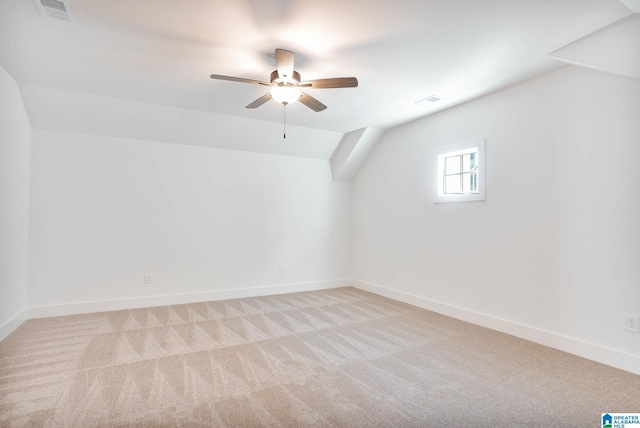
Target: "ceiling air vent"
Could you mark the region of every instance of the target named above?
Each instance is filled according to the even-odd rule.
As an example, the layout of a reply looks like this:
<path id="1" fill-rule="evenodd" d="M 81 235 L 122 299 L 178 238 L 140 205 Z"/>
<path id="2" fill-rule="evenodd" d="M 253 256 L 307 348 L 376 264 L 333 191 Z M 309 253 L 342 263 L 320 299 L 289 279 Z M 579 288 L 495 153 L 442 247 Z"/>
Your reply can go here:
<path id="1" fill-rule="evenodd" d="M 40 11 L 44 16 L 48 17 L 62 20 L 70 22 L 75 23 L 75 19 L 70 8 L 68 0 L 36 0 L 36 3 Z"/>
<path id="2" fill-rule="evenodd" d="M 416 101 L 416 105 L 420 106 L 424 106 L 428 104 L 426 103 L 434 103 L 441 100 L 440 99 L 440 98 L 434 95 L 432 95 L 417 102 Z"/>

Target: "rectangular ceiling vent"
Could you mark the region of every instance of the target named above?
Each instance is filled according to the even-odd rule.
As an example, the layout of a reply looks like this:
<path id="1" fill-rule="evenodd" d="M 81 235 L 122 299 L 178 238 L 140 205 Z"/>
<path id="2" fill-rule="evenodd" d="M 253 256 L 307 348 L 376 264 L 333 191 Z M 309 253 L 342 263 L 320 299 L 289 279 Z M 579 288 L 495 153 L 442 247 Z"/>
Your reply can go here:
<path id="1" fill-rule="evenodd" d="M 441 100 L 440 99 L 440 98 L 434 95 L 432 95 L 428 97 L 416 102 L 416 105 L 420 106 L 424 106 L 428 104 L 426 103 L 434 103 Z"/>
<path id="2" fill-rule="evenodd" d="M 75 19 L 69 5 L 69 0 L 35 0 L 38 7 L 43 16 L 62 20 L 70 22 L 75 23 Z"/>

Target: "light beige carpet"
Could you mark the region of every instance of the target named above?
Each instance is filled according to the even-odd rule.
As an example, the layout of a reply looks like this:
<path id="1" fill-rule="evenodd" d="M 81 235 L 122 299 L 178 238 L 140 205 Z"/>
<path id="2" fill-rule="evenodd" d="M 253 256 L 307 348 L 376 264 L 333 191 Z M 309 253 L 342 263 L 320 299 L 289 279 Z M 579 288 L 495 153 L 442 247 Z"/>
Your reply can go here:
<path id="1" fill-rule="evenodd" d="M 532 343 L 351 288 L 331 290 L 43 319 L 28 321 L 0 344 L 0 426 L 57 427 L 165 426 L 250 427 L 598 427 L 601 412 L 640 412 L 640 377 Z"/>

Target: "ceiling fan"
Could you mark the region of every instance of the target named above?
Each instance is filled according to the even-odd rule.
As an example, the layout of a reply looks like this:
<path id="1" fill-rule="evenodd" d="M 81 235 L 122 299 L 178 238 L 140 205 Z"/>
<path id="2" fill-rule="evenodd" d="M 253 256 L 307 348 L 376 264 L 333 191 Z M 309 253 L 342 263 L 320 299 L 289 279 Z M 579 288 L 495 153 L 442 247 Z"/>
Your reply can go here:
<path id="1" fill-rule="evenodd" d="M 236 82 L 258 84 L 271 87 L 270 92 L 250 103 L 245 107 L 252 109 L 260 106 L 272 98 L 286 106 L 288 104 L 298 100 L 306 106 L 317 112 L 321 111 L 327 108 L 323 103 L 311 96 L 301 91 L 300 88 L 320 89 L 331 88 L 339 88 L 358 87 L 358 80 L 354 77 L 327 78 L 305 81 L 301 81 L 301 77 L 299 73 L 294 70 L 294 53 L 290 51 L 282 49 L 275 49 L 276 69 L 271 73 L 269 82 L 214 74 L 210 76 L 212 79 L 232 81 Z"/>

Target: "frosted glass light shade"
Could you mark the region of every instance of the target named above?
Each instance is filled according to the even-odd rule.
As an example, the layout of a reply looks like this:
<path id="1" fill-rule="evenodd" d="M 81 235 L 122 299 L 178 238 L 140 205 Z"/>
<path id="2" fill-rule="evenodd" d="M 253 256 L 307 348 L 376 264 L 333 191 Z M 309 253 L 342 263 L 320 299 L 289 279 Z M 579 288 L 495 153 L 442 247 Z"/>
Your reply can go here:
<path id="1" fill-rule="evenodd" d="M 290 86 L 273 86 L 270 92 L 273 99 L 274 99 L 280 103 L 291 103 L 296 101 L 300 98 L 301 94 L 300 90 L 294 87 Z"/>

